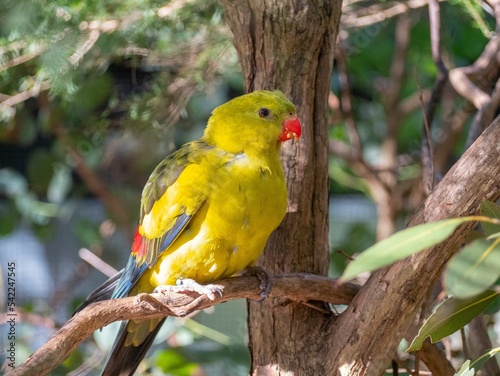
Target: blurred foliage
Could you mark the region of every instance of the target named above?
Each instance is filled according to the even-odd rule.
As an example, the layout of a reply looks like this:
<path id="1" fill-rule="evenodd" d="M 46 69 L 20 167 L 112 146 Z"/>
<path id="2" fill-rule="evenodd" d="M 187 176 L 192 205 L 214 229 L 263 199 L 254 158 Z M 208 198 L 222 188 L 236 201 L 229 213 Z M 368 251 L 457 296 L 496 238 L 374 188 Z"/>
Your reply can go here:
<path id="1" fill-rule="evenodd" d="M 45 242 L 50 242 L 57 220 L 66 221 L 73 216 L 78 202 L 90 197 L 104 200 L 102 190 L 92 182 L 99 181 L 110 196 L 118 200 L 124 211 L 121 223 L 112 206 L 105 203 L 108 214 L 126 232 L 135 225 L 142 187 L 153 168 L 167 154 L 183 143 L 200 136 L 207 118 L 214 107 L 243 91 L 243 83 L 230 33 L 224 22 L 222 5 L 214 0 L 123 0 L 119 1 L 81 0 L 3 0 L 0 5 L 0 236 L 5 237 L 26 225 Z M 381 150 L 387 131 L 386 91 L 395 47 L 395 18 L 388 18 L 363 27 L 341 25 L 340 42 L 345 55 L 352 96 L 352 107 L 366 160 L 376 166 L 381 160 Z M 246 374 L 249 360 L 245 347 L 214 341 L 207 329 L 203 338 L 194 330 L 176 328 L 162 339 L 189 337 L 183 345 L 157 351 L 147 360 L 149 374 L 189 375 L 194 374 Z M 494 26 L 494 19 L 474 2 L 467 0 L 441 2 L 443 51 L 448 65 L 457 66 L 470 65 L 482 51 Z M 431 88 L 436 77 L 436 70 L 430 51 L 429 21 L 426 7 L 409 11 L 412 25 L 401 95 L 403 100 L 415 97 L 419 89 L 416 78 L 423 90 Z M 398 169 L 398 181 L 410 183 L 421 177 L 419 161 L 422 119 L 420 106 L 416 106 L 400 119 L 396 148 L 406 162 Z M 340 157 L 332 156 L 329 170 L 331 179 L 331 193 L 371 195 L 365 178 L 358 176 Z M 344 235 L 336 239 L 334 247 L 352 255 L 375 241 L 374 221 L 345 219 Z M 109 233 L 101 221 L 79 219 L 71 223 L 71 230 L 82 246 L 103 253 L 103 258 L 110 260 Z M 97 339 L 84 345 L 52 374 L 66 374 L 90 358 L 88 368 L 104 360 L 106 349 Z M 40 345 L 32 341 L 34 326 L 26 325 L 30 333 L 19 335 L 19 361 Z M 332 114 L 330 139 L 349 142 L 345 121 Z M 371 7 L 373 2 L 359 1 L 345 5 L 344 12 L 347 16 Z M 332 251 L 332 274 L 340 274 L 348 262 Z M 340 96 L 339 74 L 335 69 L 331 81 L 332 92 Z M 463 152 L 463 135 L 454 148 L 450 163 Z M 435 127 L 439 130 L 447 112 L 439 106 Z M 231 314 L 237 316 L 244 310 L 240 307 Z M 408 204 L 403 207 L 410 212 L 414 208 Z M 240 330 L 237 337 L 242 341 L 244 334 Z"/>
<path id="2" fill-rule="evenodd" d="M 29 222 L 35 216 L 46 223 L 59 214 L 60 206 L 71 199 L 97 195 L 79 169 L 80 159 L 106 183 L 108 189 L 122 198 L 138 197 L 150 171 L 171 150 L 198 134 L 212 108 L 227 99 L 233 89 L 239 91 L 243 87 L 238 71 L 236 54 L 230 42 L 227 28 L 222 24 L 222 7 L 215 1 L 175 1 L 167 3 L 155 1 L 130 1 L 122 2 L 80 1 L 57 2 L 43 1 L 4 1 L 0 13 L 0 102 L 25 94 L 30 98 L 15 105 L 0 105 L 0 141 L 4 157 L 0 162 L 0 168 L 11 167 L 2 171 L 1 193 L 16 200 L 18 210 Z M 196 116 L 187 117 L 186 109 L 192 96 L 209 90 L 190 112 Z M 131 216 L 136 217 L 138 201 L 123 199 Z M 11 221 L 1 220 L 3 234 L 15 229 Z M 175 123 L 182 129 L 178 136 L 172 127 Z M 40 88 L 44 82 L 49 90 Z M 22 191 L 16 188 L 21 183 Z M 8 205 L 4 210 L 13 210 Z"/>

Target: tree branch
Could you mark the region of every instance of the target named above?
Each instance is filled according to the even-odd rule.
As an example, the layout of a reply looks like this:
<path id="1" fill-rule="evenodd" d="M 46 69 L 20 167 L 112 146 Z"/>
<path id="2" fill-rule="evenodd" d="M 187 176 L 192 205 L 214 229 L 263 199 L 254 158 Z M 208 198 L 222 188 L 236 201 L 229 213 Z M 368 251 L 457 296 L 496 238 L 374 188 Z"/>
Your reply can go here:
<path id="1" fill-rule="evenodd" d="M 0 63 L 0 72 L 1 72 L 18 65 L 23 64 L 33 59 L 38 56 L 45 51 L 45 45 L 41 44 L 33 49 L 32 51 L 18 56 L 10 60 L 6 61 Z M 0 48 L 0 57 L 3 53 Z"/>
<path id="2" fill-rule="evenodd" d="M 460 67 L 452 69 L 449 74 L 450 83 L 459 94 L 471 102 L 479 110 L 490 101 L 490 97 L 487 91 L 489 85 L 494 78 L 495 82 L 499 72 L 500 58 L 499 54 L 500 48 L 500 36 L 494 35 L 485 47 L 482 53 L 472 65 L 464 67 Z"/>
<path id="3" fill-rule="evenodd" d="M 22 364 L 6 375 L 13 376 L 42 376 L 47 374 L 70 355 L 81 342 L 96 330 L 117 320 L 144 319 L 161 318 L 167 316 L 184 316 L 196 310 L 204 309 L 226 301 L 244 298 L 260 300 L 260 280 L 254 276 L 243 276 L 226 279 L 216 282 L 223 292 L 223 296 L 215 301 L 209 300 L 205 295 L 172 293 L 166 294 L 144 294 L 134 297 L 104 301 L 90 305 L 74 316 L 41 347 Z M 270 298 L 285 298 L 293 302 L 306 302 L 310 300 L 323 301 L 333 304 L 348 304 L 359 290 L 359 286 L 354 284 L 345 284 L 338 286 L 335 279 L 303 273 L 291 273 L 279 275 L 270 276 L 273 285 Z"/>
<path id="4" fill-rule="evenodd" d="M 377 23 L 382 22 L 407 12 L 413 9 L 417 9 L 426 6 L 429 0 L 411 0 L 404 3 L 400 2 L 376 3 L 370 6 L 364 7 L 356 11 L 349 9 L 350 3 L 346 2 L 343 9 L 343 15 L 341 21 L 342 26 L 345 28 L 357 28 L 366 27 Z"/>
<path id="5" fill-rule="evenodd" d="M 40 92 L 46 90 L 50 88 L 52 84 L 49 80 L 47 80 L 40 82 L 36 82 L 31 88 L 27 90 L 8 97 L 0 103 L 0 109 L 9 107 L 13 107 L 18 104 L 25 101 L 30 98 L 37 96 Z"/>
<path id="6" fill-rule="evenodd" d="M 434 344 L 433 345 L 428 338 L 423 344 L 422 348 L 416 353 L 421 361 L 424 362 L 427 367 L 432 373 L 432 375 L 449 376 L 455 375 L 455 371 L 449 360 L 446 357 L 444 351 L 439 348 Z"/>
<path id="7" fill-rule="evenodd" d="M 460 228 L 446 241 L 427 250 L 374 273 L 346 310 L 329 330 L 328 342 L 337 344 L 327 353 L 325 367 L 328 375 L 376 375 L 385 369 L 402 337 L 411 323 L 418 309 L 441 274 L 443 269 L 475 224 L 469 224 Z M 500 146 L 497 141 L 500 137 L 500 118 L 497 118 L 450 170 L 415 214 L 410 222 L 409 226 L 478 213 L 481 201 L 485 198 L 494 201 L 500 198 Z"/>

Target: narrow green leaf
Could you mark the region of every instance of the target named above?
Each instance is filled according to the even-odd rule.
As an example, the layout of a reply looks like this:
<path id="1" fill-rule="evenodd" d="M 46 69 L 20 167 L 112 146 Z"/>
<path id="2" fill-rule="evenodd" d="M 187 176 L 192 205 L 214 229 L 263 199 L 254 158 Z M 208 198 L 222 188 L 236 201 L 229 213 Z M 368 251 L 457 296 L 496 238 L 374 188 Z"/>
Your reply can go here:
<path id="1" fill-rule="evenodd" d="M 491 290 L 487 290 L 481 294 L 472 298 L 466 299 L 458 299 L 454 297 L 450 297 L 438 306 L 436 310 L 426 321 L 420 329 L 418 334 L 413 341 L 410 346 L 406 351 L 408 352 L 415 351 L 421 348 L 423 343 L 427 337 L 431 337 L 431 342 L 434 343 L 450 335 L 466 325 L 479 314 L 498 297 L 499 293 Z"/>
<path id="2" fill-rule="evenodd" d="M 483 314 L 490 315 L 494 315 L 498 312 L 500 311 L 500 299 L 495 299 L 483 312 Z"/>
<path id="3" fill-rule="evenodd" d="M 473 368 L 476 372 L 491 358 L 500 353 L 500 347 L 498 347 L 490 350 L 485 353 L 474 361 L 470 366 L 470 368 Z"/>
<path id="4" fill-rule="evenodd" d="M 480 238 L 482 239 L 486 237 L 482 231 L 474 230 L 473 230 L 465 237 L 464 242 L 465 244 L 470 243 L 475 240 Z"/>
<path id="5" fill-rule="evenodd" d="M 454 375 L 456 376 L 474 376 L 474 369 L 470 369 L 470 360 L 467 360 L 462 366 L 459 371 Z"/>
<path id="6" fill-rule="evenodd" d="M 387 265 L 391 264 L 439 243 L 452 234 L 459 225 L 467 221 L 472 220 L 471 217 L 462 217 L 423 224 L 408 228 L 397 233 L 377 243 L 363 252 L 352 262 L 348 265 L 341 278 L 344 281 L 351 279 L 359 274 L 363 272 L 370 272 Z"/>
<path id="7" fill-rule="evenodd" d="M 481 215 L 500 220 L 500 206 L 496 205 L 495 203 L 488 200 L 484 199 L 481 203 L 480 209 Z M 493 224 L 488 222 L 480 222 L 487 236 L 500 232 L 500 225 Z"/>
<path id="8" fill-rule="evenodd" d="M 500 277 L 500 238 L 493 241 L 484 239 L 477 239 L 464 248 L 456 255 L 452 259 L 449 263 L 445 275 L 445 282 L 446 288 L 449 294 L 462 299 L 471 297 L 476 295 L 491 287 Z"/>

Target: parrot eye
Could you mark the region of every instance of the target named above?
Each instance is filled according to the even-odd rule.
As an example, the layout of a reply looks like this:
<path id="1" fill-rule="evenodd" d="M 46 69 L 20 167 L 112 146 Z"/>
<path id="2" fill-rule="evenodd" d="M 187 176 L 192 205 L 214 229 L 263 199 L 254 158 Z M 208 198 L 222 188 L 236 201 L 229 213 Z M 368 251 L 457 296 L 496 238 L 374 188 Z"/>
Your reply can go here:
<path id="1" fill-rule="evenodd" d="M 265 108 L 260 108 L 258 111 L 259 116 L 263 118 L 268 118 L 270 116 L 271 112 L 269 109 L 264 107 Z"/>

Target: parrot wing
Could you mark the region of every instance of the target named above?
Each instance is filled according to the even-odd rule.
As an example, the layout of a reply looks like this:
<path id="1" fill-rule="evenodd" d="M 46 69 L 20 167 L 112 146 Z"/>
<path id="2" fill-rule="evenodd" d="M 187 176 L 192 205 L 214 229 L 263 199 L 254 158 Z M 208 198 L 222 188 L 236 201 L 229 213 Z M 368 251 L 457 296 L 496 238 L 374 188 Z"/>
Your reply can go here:
<path id="1" fill-rule="evenodd" d="M 158 256 L 170 246 L 181 233 L 199 208 L 206 201 L 206 192 L 196 181 L 199 175 L 193 172 L 191 167 L 198 167 L 199 160 L 202 155 L 214 147 L 200 141 L 196 141 L 187 144 L 161 162 L 154 170 L 145 186 L 142 194 L 139 224 L 137 228 L 132 247 L 132 252 L 127 264 L 110 298 L 119 298 L 127 296 L 130 291 L 147 269 L 152 267 L 156 263 Z M 179 185 L 179 178 L 189 181 L 191 195 L 187 193 L 185 185 Z M 190 175 L 187 179 L 181 176 Z"/>

